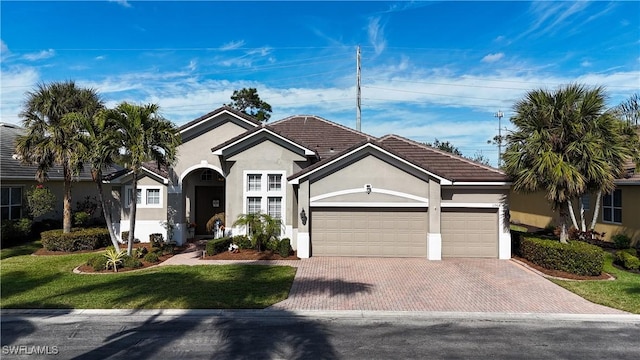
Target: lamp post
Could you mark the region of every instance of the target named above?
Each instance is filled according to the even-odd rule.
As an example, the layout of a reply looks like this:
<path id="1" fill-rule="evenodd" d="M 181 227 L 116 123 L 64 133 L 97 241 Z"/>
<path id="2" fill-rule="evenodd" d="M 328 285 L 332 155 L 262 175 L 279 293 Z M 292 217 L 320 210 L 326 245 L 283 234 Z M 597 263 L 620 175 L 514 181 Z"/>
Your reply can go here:
<path id="1" fill-rule="evenodd" d="M 499 129 L 498 140 L 498 151 L 499 149 L 498 158 L 498 167 L 500 167 L 501 161 L 501 145 L 502 141 L 501 132 L 501 120 L 504 115 L 502 111 L 499 110 L 498 112 L 493 115 L 498 118 L 499 122 L 499 126 L 498 131 Z"/>

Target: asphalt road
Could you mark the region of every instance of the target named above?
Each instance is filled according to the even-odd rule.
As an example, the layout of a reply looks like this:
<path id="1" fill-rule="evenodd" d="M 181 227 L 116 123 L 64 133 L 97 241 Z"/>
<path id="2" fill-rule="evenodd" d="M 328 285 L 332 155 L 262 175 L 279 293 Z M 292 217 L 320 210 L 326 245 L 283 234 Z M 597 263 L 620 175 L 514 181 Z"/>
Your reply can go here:
<path id="1" fill-rule="evenodd" d="M 202 311 L 175 312 L 167 311 L 107 311 L 20 313 L 3 311 L 1 321 L 1 359 L 27 358 L 92 359 L 410 359 L 632 359 L 640 359 L 640 317 L 620 316 L 554 316 L 470 314 L 322 312 L 293 313 L 277 310 L 228 312 Z"/>

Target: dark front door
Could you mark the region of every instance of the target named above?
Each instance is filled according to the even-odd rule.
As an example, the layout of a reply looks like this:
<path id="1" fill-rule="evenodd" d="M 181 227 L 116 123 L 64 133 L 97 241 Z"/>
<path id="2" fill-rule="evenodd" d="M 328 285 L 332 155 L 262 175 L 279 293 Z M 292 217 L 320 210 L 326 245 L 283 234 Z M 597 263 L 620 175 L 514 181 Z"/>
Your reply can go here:
<path id="1" fill-rule="evenodd" d="M 207 221 L 214 215 L 225 211 L 224 208 L 225 201 L 224 196 L 224 187 L 202 186 L 196 186 L 195 191 L 195 219 L 197 226 L 196 225 L 195 235 L 213 235 L 208 233 L 207 234 L 206 225 Z"/>

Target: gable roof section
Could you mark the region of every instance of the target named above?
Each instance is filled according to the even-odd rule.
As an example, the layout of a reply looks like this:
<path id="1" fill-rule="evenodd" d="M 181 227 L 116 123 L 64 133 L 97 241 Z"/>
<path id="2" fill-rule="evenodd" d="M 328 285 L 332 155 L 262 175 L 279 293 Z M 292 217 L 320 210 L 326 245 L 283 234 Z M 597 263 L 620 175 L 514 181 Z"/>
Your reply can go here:
<path id="1" fill-rule="evenodd" d="M 295 185 L 299 180 L 336 162 L 349 157 L 368 147 L 373 147 L 392 156 L 399 161 L 419 170 L 426 174 L 439 180 L 442 185 L 449 185 L 498 184 L 502 184 L 509 181 L 508 177 L 501 171 L 433 148 L 396 135 L 388 135 L 378 140 L 370 139 L 354 146 L 331 158 L 327 158 L 290 176 L 288 180 Z"/>
<path id="2" fill-rule="evenodd" d="M 208 131 L 213 126 L 202 126 L 204 125 L 212 120 L 225 114 L 231 116 L 235 123 L 248 130 L 252 128 L 260 126 L 260 122 L 256 119 L 250 116 L 228 106 L 222 106 L 179 127 L 178 130 L 183 137 L 185 141 L 197 136 L 202 133 Z"/>
<path id="3" fill-rule="evenodd" d="M 297 142 L 287 137 L 282 135 L 270 128 L 266 127 L 260 127 L 248 131 L 233 138 L 211 149 L 212 153 L 215 155 L 223 155 L 226 150 L 239 149 L 246 148 L 243 145 L 249 146 L 254 145 L 256 141 L 259 142 L 264 138 L 274 140 L 274 142 L 280 142 L 285 146 L 295 151 L 296 149 L 306 156 L 313 156 L 317 154 L 314 151 L 301 145 Z"/>
<path id="4" fill-rule="evenodd" d="M 368 135 L 322 118 L 317 116 L 305 115 L 296 115 L 280 120 L 269 125 L 267 127 L 305 147 L 316 152 L 321 160 L 335 156 L 357 144 L 360 144 L 370 139 L 374 138 Z"/>
<path id="5" fill-rule="evenodd" d="M 163 183 L 164 184 L 169 184 L 169 174 L 167 168 L 163 166 L 159 168 L 156 162 L 151 161 L 146 163 L 142 164 L 142 172 Z M 122 178 L 127 176 L 131 174 L 131 170 L 124 168 L 103 176 L 103 182 L 110 183 L 119 183 L 124 182 Z"/>
<path id="6" fill-rule="evenodd" d="M 455 182 L 508 182 L 509 178 L 505 173 L 500 170 L 474 162 L 464 158 L 405 138 L 397 135 L 388 135 L 380 139 L 380 143 L 393 150 L 403 158 L 431 172 Z"/>

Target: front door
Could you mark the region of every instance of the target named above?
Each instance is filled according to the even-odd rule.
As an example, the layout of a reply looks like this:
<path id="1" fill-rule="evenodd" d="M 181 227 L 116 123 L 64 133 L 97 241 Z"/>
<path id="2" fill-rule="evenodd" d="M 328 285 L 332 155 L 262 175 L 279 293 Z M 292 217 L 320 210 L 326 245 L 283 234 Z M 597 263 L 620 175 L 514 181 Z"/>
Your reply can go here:
<path id="1" fill-rule="evenodd" d="M 213 215 L 224 212 L 224 206 L 225 202 L 224 195 L 224 186 L 219 186 L 215 187 L 211 186 L 196 186 L 195 191 L 195 219 L 197 226 L 196 225 L 195 235 L 213 235 L 206 232 L 206 224 Z"/>

